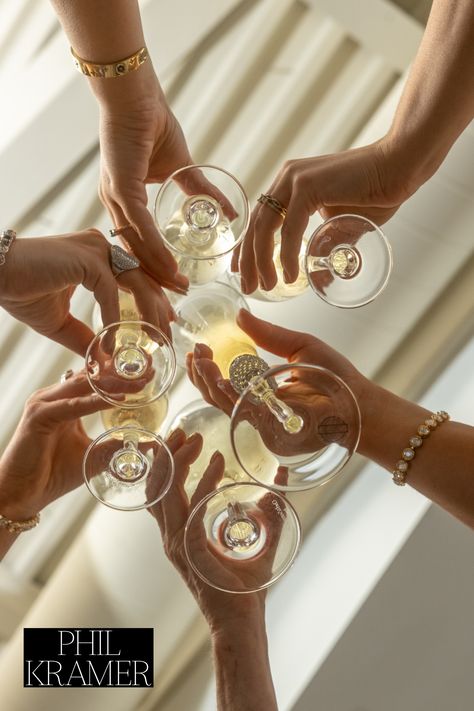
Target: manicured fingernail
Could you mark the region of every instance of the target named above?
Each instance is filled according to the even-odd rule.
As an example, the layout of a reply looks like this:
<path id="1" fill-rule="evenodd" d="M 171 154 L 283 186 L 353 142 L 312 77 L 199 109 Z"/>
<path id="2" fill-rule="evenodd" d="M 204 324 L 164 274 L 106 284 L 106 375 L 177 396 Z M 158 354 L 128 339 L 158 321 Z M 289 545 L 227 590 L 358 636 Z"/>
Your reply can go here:
<path id="1" fill-rule="evenodd" d="M 286 269 L 284 269 L 283 274 L 283 278 L 285 283 L 289 283 L 290 281 L 290 276 Z"/>
<path id="2" fill-rule="evenodd" d="M 196 369 L 200 376 L 201 374 L 202 376 L 202 362 L 200 358 L 196 359 L 196 356 L 194 359 L 194 364 Z"/>
<path id="3" fill-rule="evenodd" d="M 210 460 L 210 463 L 214 463 L 216 460 L 222 456 L 219 450 L 216 450 L 213 454 Z"/>
<path id="4" fill-rule="evenodd" d="M 221 379 L 216 382 L 216 384 L 219 389 L 225 393 L 227 393 L 229 385 L 226 381 Z"/>
<path id="5" fill-rule="evenodd" d="M 182 431 L 178 429 L 175 429 L 168 437 L 168 441 L 171 442 L 175 441 L 180 435 L 181 435 Z"/>
<path id="6" fill-rule="evenodd" d="M 197 441 L 200 439 L 201 435 L 198 433 L 193 433 L 187 440 L 185 444 L 188 446 L 192 445 Z"/>

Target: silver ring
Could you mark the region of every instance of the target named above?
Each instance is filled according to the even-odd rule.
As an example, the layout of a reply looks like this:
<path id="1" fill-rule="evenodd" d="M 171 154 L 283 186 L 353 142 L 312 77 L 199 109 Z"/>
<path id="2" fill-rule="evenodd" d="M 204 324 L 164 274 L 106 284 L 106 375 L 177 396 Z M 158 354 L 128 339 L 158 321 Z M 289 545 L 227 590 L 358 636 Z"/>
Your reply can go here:
<path id="1" fill-rule="evenodd" d="M 113 237 L 120 235 L 125 229 L 132 227 L 131 223 L 130 223 L 125 224 L 125 225 L 110 229 L 109 232 L 110 236 Z"/>
<path id="2" fill-rule="evenodd" d="M 140 264 L 139 260 L 119 246 L 112 244 L 110 253 L 111 259 L 111 268 L 115 278 L 125 271 L 126 271 L 138 268 Z"/>
<path id="3" fill-rule="evenodd" d="M 69 379 L 74 375 L 74 371 L 71 369 L 67 369 L 60 377 L 60 382 L 61 384 L 65 382 Z"/>

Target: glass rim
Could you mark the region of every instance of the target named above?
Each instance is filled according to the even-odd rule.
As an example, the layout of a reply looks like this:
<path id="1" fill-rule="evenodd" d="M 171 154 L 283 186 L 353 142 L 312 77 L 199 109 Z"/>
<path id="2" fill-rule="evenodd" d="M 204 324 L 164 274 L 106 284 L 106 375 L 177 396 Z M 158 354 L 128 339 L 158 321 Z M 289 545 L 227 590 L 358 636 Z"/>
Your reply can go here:
<path id="1" fill-rule="evenodd" d="M 250 207 L 248 197 L 240 181 L 231 173 L 225 169 L 211 164 L 192 164 L 182 167 L 173 172 L 162 184 L 154 200 L 153 213 L 154 221 L 160 236 L 169 250 L 181 256 L 189 258 L 196 261 L 202 261 L 221 258 L 232 252 L 236 247 L 240 245 L 248 229 L 250 221 Z M 175 176 L 185 171 L 196 168 L 201 169 L 208 168 L 219 172 L 225 174 L 236 184 L 244 199 L 246 216 L 244 225 L 241 231 L 239 238 L 235 240 L 234 244 L 225 251 L 215 256 L 194 256 L 190 257 L 186 252 L 177 248 L 168 241 L 162 230 L 157 217 L 157 210 L 158 202 L 165 190 L 174 180 Z"/>
<path id="2" fill-rule="evenodd" d="M 234 405 L 230 418 L 230 439 L 233 452 L 239 464 L 251 479 L 258 484 L 275 492 L 284 492 L 288 493 L 302 491 L 312 489 L 324 484 L 331 480 L 333 476 L 340 472 L 347 463 L 347 461 L 337 468 L 332 475 L 323 482 L 314 484 L 310 483 L 305 487 L 299 487 L 297 488 L 285 485 L 263 483 L 256 478 L 247 468 L 243 463 L 237 449 L 235 441 L 233 423 L 234 419 L 237 415 L 238 409 L 252 387 L 248 385 L 238 398 Z M 281 364 L 269 368 L 260 376 L 265 379 L 273 377 L 286 370 L 297 367 L 302 367 L 321 372 L 327 375 L 338 383 L 349 395 L 352 400 L 357 416 L 358 430 L 353 452 L 356 452 L 360 441 L 362 425 L 361 411 L 357 399 L 352 390 L 346 382 L 339 376 L 327 368 L 310 363 L 300 362 Z"/>
<path id="3" fill-rule="evenodd" d="M 87 348 L 84 358 L 86 376 L 90 386 L 106 403 L 122 409 L 138 409 L 153 403 L 165 394 L 171 386 L 175 377 L 177 368 L 176 354 L 172 343 L 160 328 L 147 321 L 126 319 L 128 320 L 118 321 L 109 324 L 96 333 Z M 96 386 L 91 377 L 88 370 L 88 360 L 92 349 L 96 342 L 100 342 L 101 336 L 109 329 L 118 326 L 122 326 L 125 324 L 131 324 L 135 326 L 145 326 L 152 329 L 160 335 L 168 349 L 170 356 L 170 373 L 167 379 L 162 386 L 157 394 L 145 402 L 138 404 L 129 404 L 109 398 L 101 389 Z"/>
<path id="4" fill-rule="evenodd" d="M 280 492 L 273 489 L 254 480 L 251 482 L 238 482 L 222 486 L 202 498 L 194 507 L 189 515 L 185 526 L 183 540 L 186 557 L 191 567 L 198 577 L 208 585 L 217 590 L 231 594 L 251 594 L 265 589 L 276 583 L 292 566 L 298 554 L 301 547 L 302 535 L 301 521 L 295 508 L 291 502 Z M 263 585 L 250 590 L 231 590 L 214 584 L 202 574 L 194 564 L 189 553 L 188 540 L 188 532 L 193 518 L 199 508 L 209 500 L 218 494 L 226 490 L 238 487 L 249 487 L 258 488 L 277 496 L 285 503 L 285 509 L 288 508 L 295 523 L 296 537 L 296 544 L 293 554 L 291 558 L 277 576 L 273 578 Z"/>
<path id="5" fill-rule="evenodd" d="M 86 487 L 94 498 L 102 504 L 112 509 L 122 511 L 136 511 L 151 507 L 160 501 L 168 492 L 173 482 L 175 474 L 175 469 L 174 458 L 171 451 L 163 438 L 159 435 L 142 427 L 131 425 L 113 427 L 103 432 L 99 435 L 89 444 L 83 457 L 82 464 L 83 477 Z M 123 430 L 136 432 L 140 435 L 142 433 L 152 437 L 159 445 L 165 449 L 171 464 L 171 473 L 165 489 L 156 500 L 142 505 L 125 508 L 100 499 L 94 492 L 86 475 L 86 464 L 91 451 L 98 444 L 105 438 L 109 438 L 112 433 Z"/>
<path id="6" fill-rule="evenodd" d="M 378 297 L 385 289 L 390 278 L 393 267 L 393 251 L 390 242 L 381 227 L 368 217 L 354 213 L 343 213 L 333 216 L 323 221 L 314 231 L 310 236 L 307 243 L 305 259 L 304 260 L 305 273 L 310 287 L 317 296 L 330 305 L 339 308 L 350 309 L 362 307 L 370 303 Z M 349 304 L 335 304 L 318 291 L 316 289 L 310 277 L 311 273 L 308 268 L 308 261 L 310 249 L 313 242 L 322 229 L 332 222 L 341 218 L 349 218 L 362 220 L 370 224 L 382 239 L 382 243 L 384 244 L 389 261 L 386 277 L 379 289 L 374 295 L 359 303 L 353 305 Z"/>

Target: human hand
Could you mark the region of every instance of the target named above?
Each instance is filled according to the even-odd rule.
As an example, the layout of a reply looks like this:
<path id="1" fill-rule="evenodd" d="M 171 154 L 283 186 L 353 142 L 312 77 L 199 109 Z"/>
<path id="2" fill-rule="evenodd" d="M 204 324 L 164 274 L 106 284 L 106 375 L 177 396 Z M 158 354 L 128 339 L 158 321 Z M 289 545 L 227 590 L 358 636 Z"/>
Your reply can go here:
<path id="1" fill-rule="evenodd" d="M 119 97 L 109 97 L 100 99 L 100 132 L 101 174 L 99 194 L 117 226 L 132 225 L 122 231 L 121 237 L 130 247 L 141 263 L 144 269 L 163 286 L 180 293 L 185 293 L 188 286 L 187 279 L 178 273 L 176 261 L 165 246 L 147 206 L 146 183 L 161 183 L 177 169 L 193 163 L 181 128 L 167 103 L 152 67 L 145 63 L 133 77 L 133 85 L 127 84 L 127 92 Z"/>
<path id="2" fill-rule="evenodd" d="M 0 513 L 13 520 L 25 520 L 32 517 L 53 501 L 83 483 L 82 462 L 85 451 L 90 442 L 81 423 L 80 418 L 108 407 L 98 395 L 92 393 L 85 375 L 82 371 L 64 382 L 37 391 L 27 401 L 20 421 L 12 438 L 0 460 Z"/>
<path id="3" fill-rule="evenodd" d="M 197 433 L 187 438 L 182 430 L 176 430 L 166 442 L 173 455 L 175 466 L 175 475 L 173 483 L 167 495 L 150 509 L 159 525 L 166 554 L 183 578 L 196 600 L 210 627 L 213 632 L 221 632 L 228 625 L 234 626 L 237 621 L 249 623 L 249 616 L 254 620 L 263 618 L 264 611 L 265 591 L 244 595 L 233 595 L 216 589 L 203 582 L 193 571 L 186 556 L 184 544 L 184 534 L 189 515 L 202 499 L 217 488 L 224 474 L 225 462 L 220 452 L 215 452 L 192 497 L 188 499 L 184 486 L 191 465 L 198 457 L 202 448 L 202 437 Z M 211 572 L 214 579 L 221 581 L 223 586 L 238 586 L 238 579 L 244 575 L 248 583 L 255 578 L 261 578 L 261 572 L 255 569 L 267 564 L 272 555 L 261 556 L 251 563 L 247 562 L 243 565 L 239 560 L 233 565 L 222 559 L 218 553 L 206 540 L 204 527 L 193 526 L 193 535 L 190 543 L 193 554 L 199 557 L 201 563 L 207 571 Z M 274 509 L 270 505 L 265 492 L 258 504 L 262 516 L 274 514 Z"/>
<path id="4" fill-rule="evenodd" d="M 123 272 L 116 280 L 110 266 L 110 245 L 98 230 L 91 229 L 80 232 L 51 237 L 16 239 L 2 268 L 0 284 L 0 305 L 15 318 L 25 323 L 35 330 L 83 356 L 94 334 L 87 325 L 73 317 L 70 311 L 70 301 L 76 287 L 81 284 L 93 293 L 100 305 L 104 325 L 119 321 L 118 285 L 133 293 L 142 318 L 161 328 L 169 335 L 169 322 L 173 317 L 173 311 L 161 287 L 139 268 Z"/>
<path id="5" fill-rule="evenodd" d="M 361 214 L 379 225 L 387 221 L 414 190 L 405 178 L 403 166 L 393 156 L 387 140 L 382 140 L 368 146 L 325 156 L 289 161 L 284 165 L 267 192 L 288 209 L 285 219 L 266 205 L 258 204 L 252 214 L 249 228 L 242 244 L 233 254 L 232 271 L 240 269 L 243 293 L 252 293 L 258 286 L 267 291 L 273 289 L 277 282 L 277 276 L 273 260 L 274 232 L 281 227 L 281 248 L 280 257 L 284 272 L 284 282 L 291 283 L 297 279 L 299 270 L 299 254 L 304 233 L 311 215 L 318 211 L 324 219 L 342 213 Z"/>
<path id="6" fill-rule="evenodd" d="M 241 405 L 238 422 L 244 419 L 257 427 L 264 442 L 274 454 L 287 454 L 293 450 L 297 452 L 315 451 L 328 443 L 318 432 L 318 424 L 334 413 L 330 398 L 320 390 L 318 371 L 307 370 L 296 371 L 290 381 L 284 381 L 275 392 L 276 396 L 305 419 L 306 426 L 298 433 L 287 433 L 264 404 L 249 401 Z M 370 401 L 371 383 L 343 356 L 318 339 L 308 334 L 291 331 L 258 319 L 245 310 L 240 310 L 237 320 L 239 327 L 248 334 L 257 345 L 268 351 L 285 358 L 291 363 L 305 363 L 325 368 L 341 378 L 353 393 L 362 411 L 366 402 Z M 220 409 L 230 416 L 239 397 L 228 380 L 224 379 L 212 357 L 212 350 L 203 344 L 197 344 L 194 354 L 187 354 L 187 369 L 188 375 L 206 402 Z M 354 409 L 350 397 L 345 404 L 340 400 L 340 407 L 346 407 L 343 420 L 348 424 L 354 416 Z M 357 430 L 355 426 L 349 429 L 351 439 Z"/>

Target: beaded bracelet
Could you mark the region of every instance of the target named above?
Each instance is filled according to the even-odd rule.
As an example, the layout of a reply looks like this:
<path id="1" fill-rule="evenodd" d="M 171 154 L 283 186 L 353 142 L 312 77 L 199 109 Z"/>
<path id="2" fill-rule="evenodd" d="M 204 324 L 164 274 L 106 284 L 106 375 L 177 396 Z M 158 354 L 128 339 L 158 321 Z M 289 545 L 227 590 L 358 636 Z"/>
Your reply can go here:
<path id="1" fill-rule="evenodd" d="M 32 529 L 38 525 L 40 521 L 40 515 L 39 513 L 31 518 L 23 521 L 13 521 L 7 518 L 0 514 L 0 529 L 7 529 L 10 533 L 14 533 L 21 532 Z"/>
<path id="2" fill-rule="evenodd" d="M 409 438 L 409 446 L 403 449 L 401 456 L 402 457 L 397 463 L 394 471 L 392 472 L 393 476 L 393 481 L 397 486 L 405 486 L 409 466 L 416 454 L 416 450 L 422 446 L 424 440 L 430 435 L 431 431 L 435 429 L 450 417 L 448 413 L 444 411 L 440 411 L 432 414 L 430 418 L 426 419 L 417 429 L 417 434 Z"/>
<path id="3" fill-rule="evenodd" d="M 0 266 L 6 263 L 6 256 L 12 244 L 16 238 L 16 231 L 9 229 L 5 229 L 0 232 Z"/>

